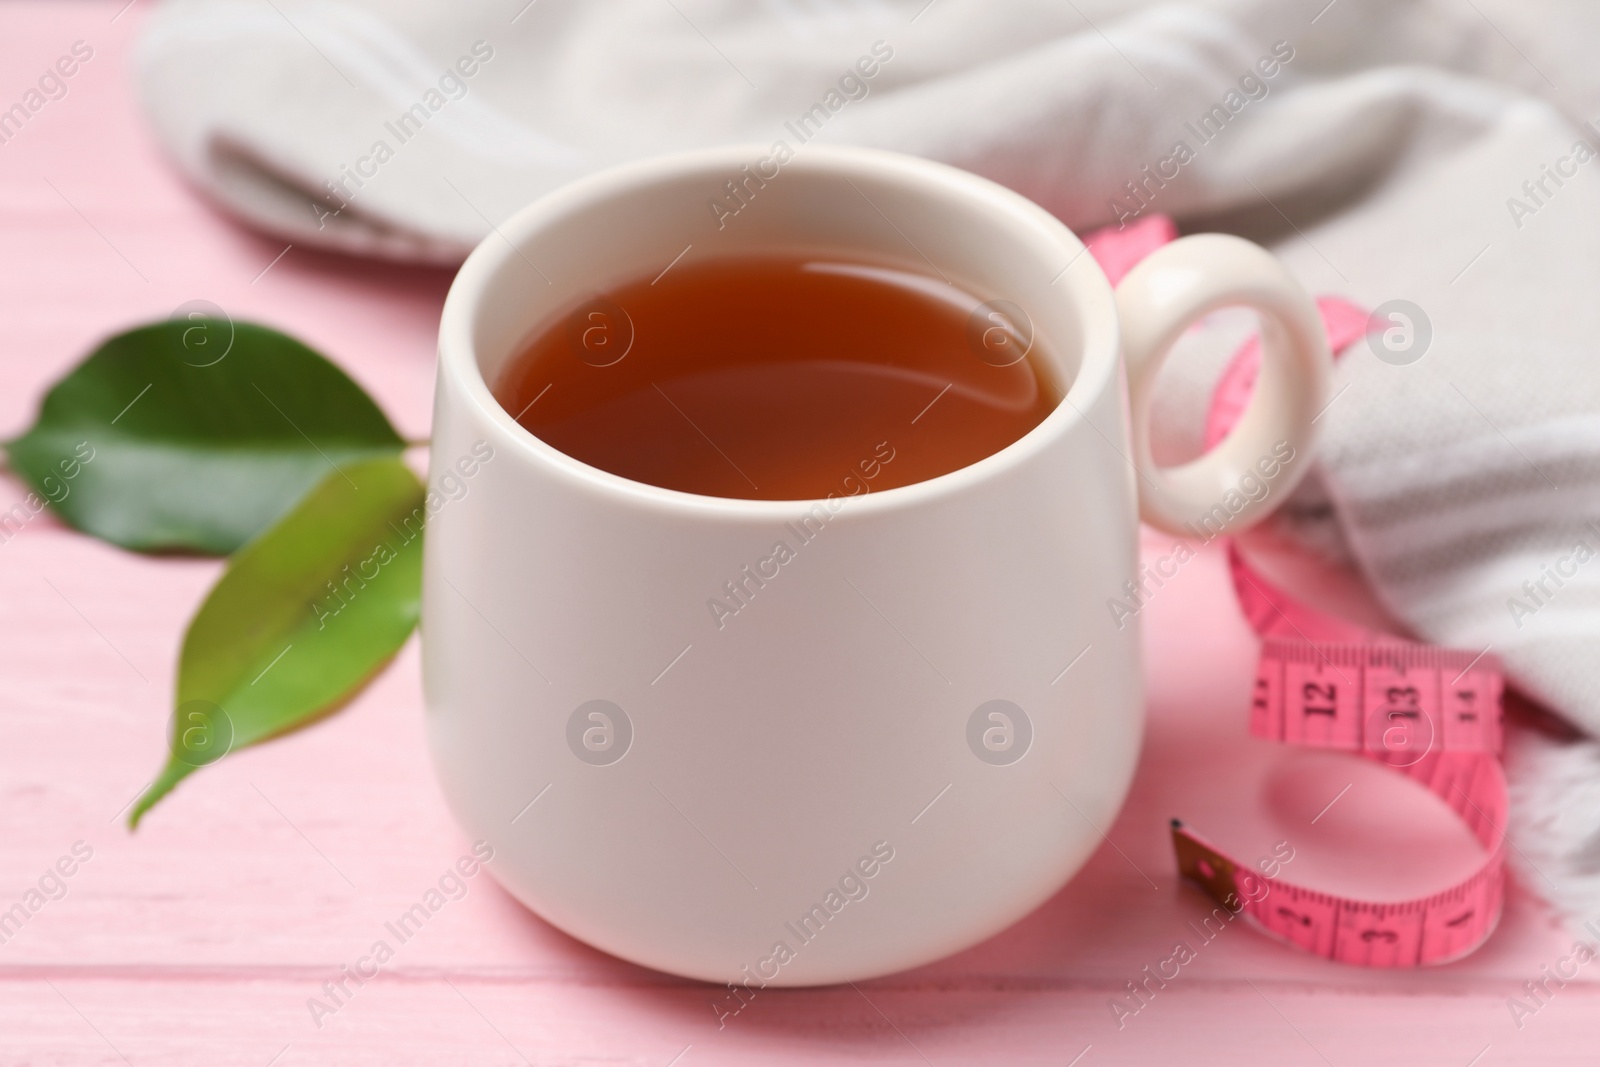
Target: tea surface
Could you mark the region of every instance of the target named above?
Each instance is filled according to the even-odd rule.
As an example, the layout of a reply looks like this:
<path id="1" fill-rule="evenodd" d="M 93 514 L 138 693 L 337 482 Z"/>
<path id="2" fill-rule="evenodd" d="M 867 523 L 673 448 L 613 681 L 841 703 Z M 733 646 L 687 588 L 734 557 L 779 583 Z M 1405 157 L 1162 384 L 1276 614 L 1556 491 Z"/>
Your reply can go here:
<path id="1" fill-rule="evenodd" d="M 704 495 L 760 499 L 812 499 L 902 486 L 957 470 L 1012 444 L 1044 419 L 1061 399 L 1018 309 L 988 305 L 936 276 L 890 267 L 813 257 L 776 256 L 685 260 L 658 276 L 638 278 L 591 299 L 535 333 L 506 367 L 494 389 L 497 400 L 528 430 L 571 457 L 638 482 Z"/>

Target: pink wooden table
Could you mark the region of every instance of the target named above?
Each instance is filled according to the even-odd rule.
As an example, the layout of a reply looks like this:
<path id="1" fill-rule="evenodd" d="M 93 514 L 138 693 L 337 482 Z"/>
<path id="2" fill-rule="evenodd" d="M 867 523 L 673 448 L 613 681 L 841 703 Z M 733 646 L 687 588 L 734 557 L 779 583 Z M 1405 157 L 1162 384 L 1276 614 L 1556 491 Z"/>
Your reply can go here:
<path id="1" fill-rule="evenodd" d="M 1132 798 L 1084 873 L 1038 912 L 993 940 L 937 965 L 854 987 L 766 993 L 719 1030 L 713 988 L 645 971 L 602 955 L 550 928 L 482 877 L 401 948 L 389 967 L 318 1028 L 306 1004 L 469 848 L 447 815 L 424 750 L 416 643 L 349 709 L 309 732 L 236 755 L 190 780 L 131 836 L 118 816 L 159 765 L 181 628 L 219 568 L 214 562 L 142 558 L 88 540 L 41 516 L 0 548 L 0 905 L 7 908 L 80 840 L 94 855 L 0 952 L 0 1064 L 463 1064 L 1070 1063 L 1471 1064 L 1595 1063 L 1600 1056 L 1600 967 L 1586 971 L 1518 1029 L 1506 1001 L 1571 947 L 1528 891 L 1514 885 L 1501 931 L 1469 960 L 1421 972 L 1385 973 L 1340 967 L 1281 948 L 1241 925 L 1228 928 L 1120 1030 L 1107 1002 L 1170 950 L 1211 907 L 1175 878 L 1165 820 L 1180 813 L 1252 856 L 1278 838 L 1295 842 L 1297 873 L 1324 886 L 1404 869 L 1419 840 L 1451 831 L 1424 818 L 1408 839 L 1385 814 L 1393 783 L 1355 773 L 1337 757 L 1290 759 L 1242 736 L 1255 642 L 1233 608 L 1215 550 L 1188 564 L 1146 610 L 1151 732 Z M 39 1 L 0 8 L 0 107 L 7 106 L 79 38 L 95 57 L 0 153 L 0 433 L 27 426 L 43 388 L 106 334 L 200 298 L 298 334 L 335 358 L 376 395 L 409 438 L 428 434 L 435 322 L 450 275 L 332 258 L 244 232 L 182 185 L 158 155 L 131 97 L 127 57 L 144 5 L 116 15 L 124 0 L 66 5 Z M 1351 854 L 1338 837 L 1367 828 L 1386 838 L 1375 852 Z M 1317 825 L 1309 819 L 1347 780 L 1356 787 Z M 0 475 L 0 511 L 25 494 L 17 480 Z M 1272 793 L 1278 814 L 1228 815 Z"/>

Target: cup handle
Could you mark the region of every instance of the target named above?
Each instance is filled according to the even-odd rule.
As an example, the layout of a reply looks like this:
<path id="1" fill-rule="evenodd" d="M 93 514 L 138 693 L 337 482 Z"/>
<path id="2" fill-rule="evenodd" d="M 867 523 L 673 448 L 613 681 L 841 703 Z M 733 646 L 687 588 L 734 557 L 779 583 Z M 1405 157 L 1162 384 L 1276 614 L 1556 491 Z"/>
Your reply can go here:
<path id="1" fill-rule="evenodd" d="M 1256 244 L 1231 235 L 1207 234 L 1181 238 L 1154 251 L 1129 272 L 1115 289 L 1128 379 L 1132 432 L 1141 516 L 1147 523 L 1180 536 L 1234 534 L 1260 520 L 1290 492 L 1310 467 L 1315 440 L 1314 420 L 1322 411 L 1331 387 L 1332 364 L 1319 313 L 1311 299 L 1278 259 Z M 1262 361 L 1254 393 L 1238 423 L 1216 447 L 1193 461 L 1169 468 L 1158 467 L 1151 455 L 1149 427 L 1155 381 L 1172 345 L 1191 323 L 1216 309 L 1234 305 L 1250 307 L 1261 315 Z"/>

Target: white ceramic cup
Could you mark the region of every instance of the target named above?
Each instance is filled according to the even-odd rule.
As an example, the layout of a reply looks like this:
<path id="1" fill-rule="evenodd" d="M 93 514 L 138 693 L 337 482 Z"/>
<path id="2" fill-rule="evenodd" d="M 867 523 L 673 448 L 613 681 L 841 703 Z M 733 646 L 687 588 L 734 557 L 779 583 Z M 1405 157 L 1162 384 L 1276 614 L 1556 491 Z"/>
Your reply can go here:
<path id="1" fill-rule="evenodd" d="M 1206 517 L 1236 533 L 1286 494 L 1310 463 L 1312 421 L 1328 393 L 1330 360 L 1314 305 L 1275 259 L 1245 240 L 1217 235 L 1184 238 L 1150 255 L 1114 292 L 1078 237 L 1040 207 L 994 183 L 944 165 L 878 151 L 806 146 L 780 167 L 750 147 L 698 151 L 622 166 L 563 187 L 509 218 L 473 252 L 454 281 L 442 316 L 422 625 L 430 739 L 446 796 L 469 836 L 493 843 L 493 876 L 544 919 L 593 946 L 652 968 L 716 982 L 794 986 L 868 978 L 949 955 L 1005 928 L 1053 895 L 1100 844 L 1125 795 L 1139 754 L 1143 717 L 1139 626 L 1106 610 L 1136 571 L 1138 519 L 1172 530 Z M 524 430 L 491 396 L 491 385 L 524 340 L 592 295 L 687 258 L 725 255 L 797 248 L 942 274 L 974 298 L 1023 308 L 1031 344 L 1068 391 L 1054 412 L 1017 442 L 965 468 L 903 488 L 796 502 L 703 497 L 630 481 L 570 458 Z M 1152 462 L 1146 434 L 1152 386 L 1168 345 L 1197 317 L 1227 304 L 1254 307 L 1264 319 L 1265 357 L 1256 396 L 1233 435 L 1201 459 L 1167 470 Z M 747 203 L 734 217 L 710 208 L 736 179 Z M 713 597 L 741 607 L 732 619 L 707 609 Z M 1270 496 L 1245 492 L 1276 466 Z M 891 448 L 916 428 L 885 425 Z M 793 558 L 771 563 L 780 541 Z"/>

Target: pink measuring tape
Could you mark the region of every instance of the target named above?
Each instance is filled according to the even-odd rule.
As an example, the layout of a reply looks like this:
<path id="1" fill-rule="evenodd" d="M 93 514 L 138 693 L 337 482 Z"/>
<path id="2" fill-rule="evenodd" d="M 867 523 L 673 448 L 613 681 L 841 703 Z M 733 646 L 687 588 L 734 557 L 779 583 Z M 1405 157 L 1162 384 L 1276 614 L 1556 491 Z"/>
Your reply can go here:
<path id="1" fill-rule="evenodd" d="M 1172 836 L 1180 872 L 1224 906 L 1291 944 L 1328 959 L 1365 966 L 1404 967 L 1447 962 L 1473 952 L 1494 932 L 1503 904 L 1508 796 L 1501 763 L 1503 681 L 1497 659 L 1486 654 L 1428 646 L 1356 625 L 1299 602 L 1251 569 L 1235 544 L 1228 543 L 1229 567 L 1241 610 L 1263 640 L 1250 710 L 1249 731 L 1258 738 L 1344 752 L 1388 766 L 1433 792 L 1465 823 L 1485 850 L 1485 859 L 1469 877 L 1430 896 L 1395 902 L 1376 902 L 1311 890 L 1241 863 L 1174 818 Z M 1085 241 L 1114 282 L 1145 254 L 1177 236 L 1170 219 L 1154 216 L 1123 231 L 1102 230 Z M 1259 365 L 1259 341 L 1251 341 L 1233 358 L 1213 397 L 1206 430 L 1207 448 L 1221 440 L 1241 415 L 1250 397 Z M 1317 301 L 1332 350 L 1337 353 L 1368 333 L 1368 315 L 1344 301 L 1324 298 Z"/>

